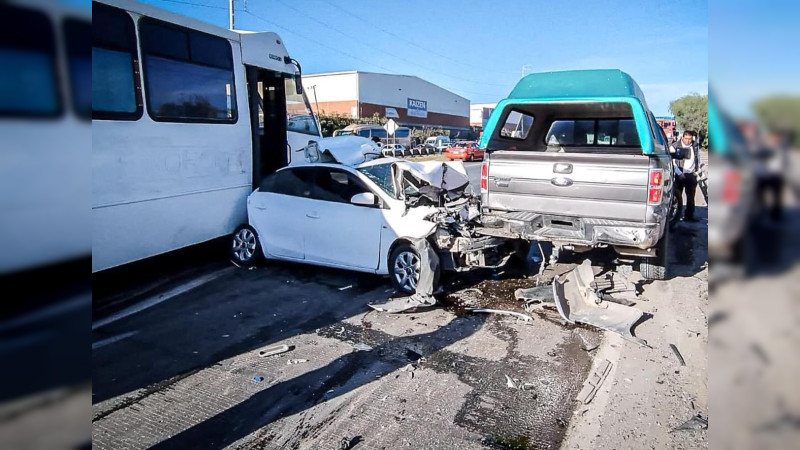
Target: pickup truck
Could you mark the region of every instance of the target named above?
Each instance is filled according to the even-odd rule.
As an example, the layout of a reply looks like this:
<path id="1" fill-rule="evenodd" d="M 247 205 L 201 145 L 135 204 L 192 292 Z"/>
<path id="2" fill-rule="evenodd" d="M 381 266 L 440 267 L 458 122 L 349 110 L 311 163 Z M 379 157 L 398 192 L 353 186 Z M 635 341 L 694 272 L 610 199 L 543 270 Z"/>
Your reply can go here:
<path id="1" fill-rule="evenodd" d="M 481 169 L 482 233 L 531 241 L 553 242 L 555 258 L 562 249 L 580 252 L 599 247 L 611 247 L 622 255 L 635 257 L 639 263 L 639 269 L 645 279 L 663 279 L 667 277 L 669 231 L 677 210 L 674 192 L 673 158 L 685 156 L 671 154 L 665 136 L 648 107 L 641 89 L 629 75 L 619 70 L 583 70 L 531 74 L 521 79 L 508 97 L 500 102 L 491 115 L 479 145 L 487 152 Z"/>

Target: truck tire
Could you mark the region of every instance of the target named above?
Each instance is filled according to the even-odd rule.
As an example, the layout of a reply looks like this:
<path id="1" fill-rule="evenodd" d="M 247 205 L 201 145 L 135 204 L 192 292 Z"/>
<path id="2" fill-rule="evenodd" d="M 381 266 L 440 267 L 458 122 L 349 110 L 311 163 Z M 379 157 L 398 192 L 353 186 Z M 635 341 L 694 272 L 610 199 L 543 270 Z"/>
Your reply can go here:
<path id="1" fill-rule="evenodd" d="M 663 280 L 668 278 L 668 257 L 670 228 L 668 223 L 665 227 L 664 234 L 656 246 L 656 257 L 648 258 L 641 258 L 639 264 L 639 270 L 643 278 L 647 280 Z"/>

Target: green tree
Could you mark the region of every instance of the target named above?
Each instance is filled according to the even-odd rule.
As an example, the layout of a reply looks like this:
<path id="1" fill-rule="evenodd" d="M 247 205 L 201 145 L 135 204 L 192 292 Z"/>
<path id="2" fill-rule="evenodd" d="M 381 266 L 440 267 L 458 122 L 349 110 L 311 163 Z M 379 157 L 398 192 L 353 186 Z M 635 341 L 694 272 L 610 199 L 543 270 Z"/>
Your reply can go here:
<path id="1" fill-rule="evenodd" d="M 670 103 L 670 110 L 676 119 L 678 127 L 684 130 L 691 130 L 697 132 L 699 141 L 705 147 L 707 147 L 708 125 L 708 95 L 690 94 L 675 100 Z"/>
<path id="2" fill-rule="evenodd" d="M 794 145 L 800 146 L 800 97 L 776 96 L 760 99 L 754 103 L 753 108 L 762 126 L 769 131 L 781 134 L 789 138 Z"/>

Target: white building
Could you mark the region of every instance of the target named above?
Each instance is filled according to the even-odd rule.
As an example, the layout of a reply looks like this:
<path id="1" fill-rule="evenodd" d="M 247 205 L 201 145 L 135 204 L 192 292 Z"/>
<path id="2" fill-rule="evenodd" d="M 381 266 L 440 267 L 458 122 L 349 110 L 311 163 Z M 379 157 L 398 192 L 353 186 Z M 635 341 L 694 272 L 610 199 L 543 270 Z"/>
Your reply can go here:
<path id="1" fill-rule="evenodd" d="M 303 75 L 303 83 L 312 106 L 316 112 L 344 114 L 354 118 L 370 118 L 376 113 L 383 117 L 392 118 L 402 126 L 414 128 L 430 127 L 450 130 L 451 136 L 457 137 L 470 131 L 470 101 L 465 98 L 415 76 L 386 74 L 356 71 Z"/>
<path id="2" fill-rule="evenodd" d="M 471 104 L 470 109 L 470 126 L 480 128 L 484 128 L 486 123 L 495 107 L 496 107 L 497 103 L 485 103 L 481 104 Z"/>

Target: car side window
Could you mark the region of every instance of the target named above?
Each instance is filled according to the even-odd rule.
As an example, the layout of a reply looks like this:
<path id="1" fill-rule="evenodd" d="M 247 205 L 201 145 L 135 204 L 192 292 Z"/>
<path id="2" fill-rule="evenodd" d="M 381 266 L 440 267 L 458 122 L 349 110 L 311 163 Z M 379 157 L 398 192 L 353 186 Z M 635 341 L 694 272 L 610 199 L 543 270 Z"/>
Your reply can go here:
<path id="1" fill-rule="evenodd" d="M 291 169 L 285 169 L 272 174 L 265 178 L 260 185 L 260 192 L 279 194 L 298 197 L 310 198 L 313 185 L 313 170 L 310 168 L 295 168 Z"/>
<path id="2" fill-rule="evenodd" d="M 338 169 L 318 168 L 314 191 L 313 198 L 317 200 L 349 204 L 353 196 L 360 193 L 371 192 L 363 183 L 350 173 Z"/>

